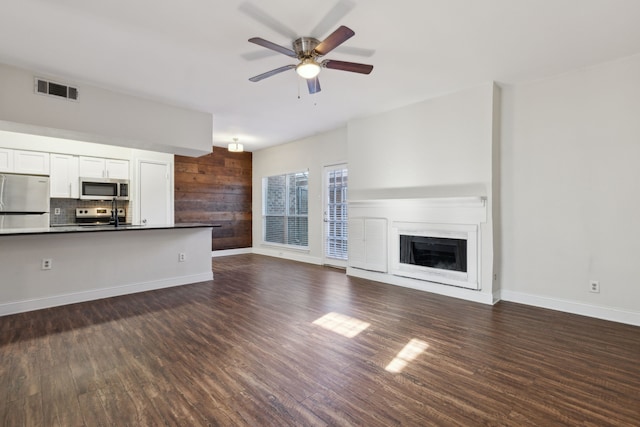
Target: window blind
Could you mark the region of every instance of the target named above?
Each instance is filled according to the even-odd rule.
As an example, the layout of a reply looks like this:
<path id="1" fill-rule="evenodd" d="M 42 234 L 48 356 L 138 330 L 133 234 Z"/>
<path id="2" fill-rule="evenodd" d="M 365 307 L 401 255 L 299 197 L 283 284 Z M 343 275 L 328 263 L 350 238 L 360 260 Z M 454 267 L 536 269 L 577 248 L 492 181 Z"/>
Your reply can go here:
<path id="1" fill-rule="evenodd" d="M 326 226 L 325 239 L 325 254 L 327 257 L 341 260 L 347 260 L 348 254 L 348 232 L 347 199 L 348 173 L 347 169 L 338 169 L 327 172 L 327 193 L 325 221 Z"/>
<path id="2" fill-rule="evenodd" d="M 264 242 L 269 243 L 304 247 L 308 247 L 308 171 L 272 176 L 263 178 L 263 236 Z"/>

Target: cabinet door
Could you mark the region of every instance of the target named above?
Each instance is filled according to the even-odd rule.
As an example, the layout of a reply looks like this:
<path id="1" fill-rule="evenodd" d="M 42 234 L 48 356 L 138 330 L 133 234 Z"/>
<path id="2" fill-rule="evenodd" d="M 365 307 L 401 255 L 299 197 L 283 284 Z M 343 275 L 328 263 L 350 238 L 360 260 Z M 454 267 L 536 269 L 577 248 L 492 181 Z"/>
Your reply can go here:
<path id="1" fill-rule="evenodd" d="M 50 196 L 53 198 L 79 198 L 79 161 L 77 156 L 62 154 L 51 154 L 50 161 Z"/>
<path id="2" fill-rule="evenodd" d="M 349 266 L 357 268 L 366 268 L 365 236 L 365 222 L 364 218 L 350 218 L 348 224 L 349 233 L 348 244 L 348 262 Z"/>
<path id="3" fill-rule="evenodd" d="M 113 159 L 106 159 L 105 162 L 106 172 L 106 176 L 110 178 L 119 179 L 129 179 L 129 161 L 125 160 Z"/>
<path id="4" fill-rule="evenodd" d="M 29 151 L 14 150 L 14 169 L 16 173 L 49 175 L 50 169 L 49 153 Z"/>
<path id="5" fill-rule="evenodd" d="M 79 159 L 79 173 L 80 177 L 97 178 L 102 178 L 106 177 L 105 168 L 105 158 L 100 158 L 88 157 L 81 156 Z"/>
<path id="6" fill-rule="evenodd" d="M 348 262 L 351 267 L 380 272 L 387 272 L 387 223 L 386 219 L 380 218 L 354 218 L 349 220 L 349 257 Z"/>
<path id="7" fill-rule="evenodd" d="M 367 218 L 365 222 L 365 248 L 367 269 L 375 271 L 387 272 L 387 255 L 388 251 L 387 244 L 387 223 L 386 219 L 374 218 Z"/>
<path id="8" fill-rule="evenodd" d="M 13 162 L 14 156 L 13 150 L 4 148 L 0 148 L 0 172 L 14 172 Z"/>

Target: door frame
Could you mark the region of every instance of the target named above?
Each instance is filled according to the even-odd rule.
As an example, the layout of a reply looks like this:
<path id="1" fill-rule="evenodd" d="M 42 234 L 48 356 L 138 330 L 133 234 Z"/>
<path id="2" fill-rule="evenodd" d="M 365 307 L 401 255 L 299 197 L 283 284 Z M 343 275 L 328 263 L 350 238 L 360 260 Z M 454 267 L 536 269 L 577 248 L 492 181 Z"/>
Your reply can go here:
<path id="1" fill-rule="evenodd" d="M 328 199 L 327 186 L 328 188 L 328 172 L 333 170 L 346 169 L 348 170 L 348 163 L 344 160 L 343 162 L 339 162 L 323 165 L 322 172 L 322 191 L 321 212 L 322 242 L 321 240 L 322 261 L 322 265 L 325 265 L 342 268 L 346 269 L 348 260 L 340 260 L 333 258 L 327 257 L 326 252 L 327 239 L 326 216 L 326 211 Z"/>

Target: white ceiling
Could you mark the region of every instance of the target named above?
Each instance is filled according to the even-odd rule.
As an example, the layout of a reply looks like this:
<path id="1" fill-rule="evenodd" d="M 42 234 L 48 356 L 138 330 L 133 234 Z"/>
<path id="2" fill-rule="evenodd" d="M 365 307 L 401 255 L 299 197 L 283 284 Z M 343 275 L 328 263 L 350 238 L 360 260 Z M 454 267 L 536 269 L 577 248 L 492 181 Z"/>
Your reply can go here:
<path id="1" fill-rule="evenodd" d="M 224 146 L 236 136 L 250 152 L 339 127 L 350 119 L 378 113 L 445 93 L 491 81 L 506 84 L 522 83 L 640 52 L 640 0 L 328 0 L 244 0 L 3 0 L 0 9 L 0 61 L 72 83 L 86 83 L 212 113 L 214 126 L 213 145 Z M 290 58 L 247 42 L 254 35 L 290 48 L 291 38 L 286 32 L 322 39 L 341 24 L 353 29 L 356 35 L 326 58 L 373 64 L 375 68 L 369 76 L 327 69 L 320 73 L 321 93 L 308 95 L 305 83 L 291 70 L 254 84 L 247 78 L 295 62 Z"/>

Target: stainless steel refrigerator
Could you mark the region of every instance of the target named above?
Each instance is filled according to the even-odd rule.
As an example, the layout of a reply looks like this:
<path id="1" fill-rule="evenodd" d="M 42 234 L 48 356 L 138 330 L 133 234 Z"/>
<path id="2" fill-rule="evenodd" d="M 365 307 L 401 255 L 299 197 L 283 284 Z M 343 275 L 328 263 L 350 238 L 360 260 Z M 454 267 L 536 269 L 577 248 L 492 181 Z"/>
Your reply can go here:
<path id="1" fill-rule="evenodd" d="M 31 228 L 49 227 L 49 208 L 50 204 L 49 197 L 49 177 L 47 176 L 0 173 L 0 229 Z"/>

